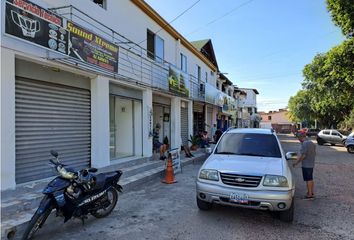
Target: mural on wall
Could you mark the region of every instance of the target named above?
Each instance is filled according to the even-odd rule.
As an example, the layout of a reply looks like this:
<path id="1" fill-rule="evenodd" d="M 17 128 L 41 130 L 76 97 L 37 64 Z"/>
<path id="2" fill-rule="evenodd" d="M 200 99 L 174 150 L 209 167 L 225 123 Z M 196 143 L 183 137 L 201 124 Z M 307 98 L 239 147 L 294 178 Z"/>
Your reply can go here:
<path id="1" fill-rule="evenodd" d="M 178 94 L 182 96 L 188 97 L 189 95 L 189 91 L 186 86 L 187 75 L 183 73 L 176 69 L 172 69 L 172 67 L 170 67 L 169 70 L 169 90 L 174 93 Z"/>

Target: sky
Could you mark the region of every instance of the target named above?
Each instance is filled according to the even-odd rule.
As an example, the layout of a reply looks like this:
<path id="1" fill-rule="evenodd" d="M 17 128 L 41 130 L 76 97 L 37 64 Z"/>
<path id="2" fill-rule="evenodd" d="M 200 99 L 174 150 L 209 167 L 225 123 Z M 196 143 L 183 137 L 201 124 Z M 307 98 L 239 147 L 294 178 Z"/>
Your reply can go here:
<path id="1" fill-rule="evenodd" d="M 154 9 L 180 33 L 189 41 L 205 39 L 211 39 L 216 56 L 220 72 L 227 73 L 227 77 L 237 86 L 243 88 L 256 88 L 259 92 L 257 99 L 258 111 L 272 111 L 286 107 L 290 96 L 294 96 L 301 87 L 301 83 L 303 79 L 302 72 L 305 65 L 311 62 L 316 54 L 326 52 L 334 46 L 340 44 L 344 39 L 339 28 L 334 25 L 326 8 L 325 0 L 198 0 L 144 0 Z M 194 4 L 196 3 L 193 7 L 175 21 L 171 21 Z"/>

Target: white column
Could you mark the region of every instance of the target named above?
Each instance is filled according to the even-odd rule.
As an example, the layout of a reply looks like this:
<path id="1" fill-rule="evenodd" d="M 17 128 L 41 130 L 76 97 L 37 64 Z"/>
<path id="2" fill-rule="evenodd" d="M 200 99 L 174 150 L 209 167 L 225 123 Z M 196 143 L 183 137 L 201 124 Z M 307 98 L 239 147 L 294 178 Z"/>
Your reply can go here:
<path id="1" fill-rule="evenodd" d="M 179 148 L 181 145 L 181 120 L 180 122 L 181 116 L 181 99 L 178 97 L 173 97 L 171 100 L 171 112 L 170 116 L 171 124 L 171 144 L 170 148 L 172 149 L 175 148 Z"/>
<path id="2" fill-rule="evenodd" d="M 0 96 L 0 110 L 1 114 L 0 121 L 0 150 L 1 172 L 1 190 L 9 189 L 13 189 L 16 187 L 15 176 L 15 107 L 15 55 L 12 51 L 2 48 L 1 49 L 1 65 Z"/>
<path id="3" fill-rule="evenodd" d="M 109 141 L 110 137 L 109 126 L 109 80 L 105 77 L 99 76 L 94 79 L 91 79 L 91 158 L 91 166 L 99 168 L 104 167 L 110 165 L 110 160 Z"/>
<path id="4" fill-rule="evenodd" d="M 143 122 L 142 120 L 143 128 L 142 132 L 143 136 L 143 156 L 147 157 L 151 157 L 152 155 L 152 146 L 153 126 L 153 119 L 152 98 L 152 91 L 151 89 L 147 89 L 143 91 L 143 102 L 142 100 L 143 108 L 143 112 L 142 110 L 143 116 Z"/>
<path id="5" fill-rule="evenodd" d="M 188 138 L 190 138 L 190 135 L 193 135 L 193 121 L 194 123 L 193 114 L 193 101 L 189 101 L 188 104 L 188 122 L 189 120 L 188 126 L 189 130 L 188 128 Z"/>

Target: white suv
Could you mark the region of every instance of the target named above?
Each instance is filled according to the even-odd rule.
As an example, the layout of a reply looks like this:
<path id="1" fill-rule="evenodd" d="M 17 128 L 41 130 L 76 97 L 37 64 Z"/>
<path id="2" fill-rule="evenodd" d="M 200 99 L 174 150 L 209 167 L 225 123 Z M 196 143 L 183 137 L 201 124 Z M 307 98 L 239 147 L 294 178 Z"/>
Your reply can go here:
<path id="1" fill-rule="evenodd" d="M 211 208 L 213 203 L 232 206 L 274 211 L 278 211 L 281 220 L 289 222 L 293 221 L 295 184 L 291 171 L 286 160 L 294 157 L 292 153 L 287 153 L 285 156 L 278 139 L 273 130 L 267 129 L 231 129 L 224 133 L 209 157 L 204 163 L 199 171 L 196 185 L 197 203 L 200 210 L 207 210 Z"/>

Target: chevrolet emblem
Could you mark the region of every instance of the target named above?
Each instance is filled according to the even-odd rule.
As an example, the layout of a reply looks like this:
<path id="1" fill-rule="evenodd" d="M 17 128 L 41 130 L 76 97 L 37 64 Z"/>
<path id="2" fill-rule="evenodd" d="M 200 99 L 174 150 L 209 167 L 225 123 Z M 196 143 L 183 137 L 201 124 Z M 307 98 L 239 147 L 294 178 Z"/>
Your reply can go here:
<path id="1" fill-rule="evenodd" d="M 241 178 L 235 178 L 234 180 L 237 182 L 242 183 L 240 182 L 245 182 L 245 179 Z"/>

